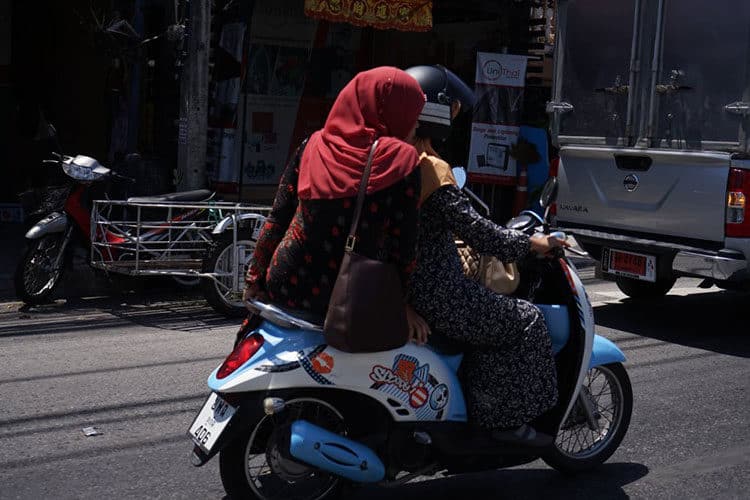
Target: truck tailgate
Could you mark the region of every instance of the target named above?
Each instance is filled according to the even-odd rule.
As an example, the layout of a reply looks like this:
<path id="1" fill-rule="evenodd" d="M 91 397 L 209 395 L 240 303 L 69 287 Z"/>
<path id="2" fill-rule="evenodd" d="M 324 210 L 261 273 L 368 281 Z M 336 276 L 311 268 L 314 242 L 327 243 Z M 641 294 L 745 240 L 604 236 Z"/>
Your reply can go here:
<path id="1" fill-rule="evenodd" d="M 567 223 L 613 231 L 621 230 L 653 235 L 657 241 L 659 235 L 713 241 L 723 241 L 725 228 L 726 193 L 731 153 L 711 152 L 689 152 L 649 149 L 631 149 L 589 146 L 566 146 L 561 149 L 560 188 L 558 199 L 558 223 L 562 228 Z"/>

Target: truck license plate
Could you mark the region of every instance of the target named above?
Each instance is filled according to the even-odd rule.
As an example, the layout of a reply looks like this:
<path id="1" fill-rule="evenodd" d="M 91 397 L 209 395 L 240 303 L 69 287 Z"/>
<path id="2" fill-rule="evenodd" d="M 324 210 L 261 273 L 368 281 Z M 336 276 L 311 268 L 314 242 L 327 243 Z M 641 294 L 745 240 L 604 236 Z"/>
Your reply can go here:
<path id="1" fill-rule="evenodd" d="M 195 419 L 190 428 L 188 433 L 196 445 L 198 445 L 205 453 L 209 453 L 233 416 L 236 412 L 236 408 L 230 405 L 225 401 L 216 393 L 212 393 Z"/>
<path id="2" fill-rule="evenodd" d="M 631 278 L 652 282 L 656 282 L 656 272 L 655 268 L 656 260 L 655 256 L 619 250 L 609 249 L 604 249 L 602 257 L 602 270 L 608 273 Z"/>

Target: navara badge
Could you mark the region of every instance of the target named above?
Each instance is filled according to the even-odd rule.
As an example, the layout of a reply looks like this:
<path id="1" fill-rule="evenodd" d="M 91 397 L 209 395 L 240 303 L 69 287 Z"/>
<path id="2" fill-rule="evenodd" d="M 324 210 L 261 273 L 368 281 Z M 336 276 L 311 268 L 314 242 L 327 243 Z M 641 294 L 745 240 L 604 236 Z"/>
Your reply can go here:
<path id="1" fill-rule="evenodd" d="M 636 190 L 639 184 L 639 178 L 635 175 L 631 174 L 626 176 L 623 182 L 624 187 L 628 192 L 632 192 Z"/>

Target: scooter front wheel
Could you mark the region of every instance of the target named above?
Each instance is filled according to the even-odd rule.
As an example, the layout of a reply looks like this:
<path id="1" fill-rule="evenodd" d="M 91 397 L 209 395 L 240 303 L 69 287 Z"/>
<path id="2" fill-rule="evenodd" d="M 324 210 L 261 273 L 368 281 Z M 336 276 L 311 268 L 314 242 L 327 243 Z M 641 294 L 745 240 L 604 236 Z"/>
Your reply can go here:
<path id="1" fill-rule="evenodd" d="M 627 431 L 630 421 L 633 405 L 632 387 L 624 366 L 619 362 L 591 368 L 586 375 L 579 397 L 570 414 L 559 430 L 552 451 L 543 458 L 546 463 L 561 472 L 571 474 L 585 471 L 604 463 L 617 449 Z"/>
<path id="2" fill-rule="evenodd" d="M 59 232 L 45 235 L 30 242 L 27 250 L 16 269 L 14 277 L 14 284 L 17 297 L 27 304 L 36 305 L 47 302 L 61 278 L 65 264 L 65 257 L 59 254 L 65 250 L 66 232 Z"/>
<path id="3" fill-rule="evenodd" d="M 323 400 L 312 398 L 298 398 L 286 402 L 283 413 L 271 416 L 265 415 L 254 423 L 252 430 L 236 439 L 221 450 L 219 458 L 221 479 L 225 490 L 230 498 L 254 498 L 260 500 L 284 500 L 292 498 L 303 500 L 329 500 L 336 497 L 340 491 L 341 481 L 338 477 L 297 461 L 289 456 L 289 425 L 296 420 L 303 419 L 336 433 L 345 434 L 346 430 L 343 416 L 336 408 Z"/>

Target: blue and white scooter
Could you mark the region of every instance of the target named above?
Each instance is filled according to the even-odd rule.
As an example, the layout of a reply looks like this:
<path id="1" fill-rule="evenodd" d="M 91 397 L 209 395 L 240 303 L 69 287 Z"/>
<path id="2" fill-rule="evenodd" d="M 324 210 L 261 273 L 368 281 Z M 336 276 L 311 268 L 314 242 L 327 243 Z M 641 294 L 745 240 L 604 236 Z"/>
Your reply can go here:
<path id="1" fill-rule="evenodd" d="M 516 295 L 532 300 L 542 309 L 548 325 L 556 358 L 560 396 L 558 406 L 547 418 L 548 431 L 555 434 L 554 444 L 545 449 L 500 444 L 468 422 L 466 405 L 457 373 L 463 355 L 442 353 L 429 346 L 409 344 L 395 350 L 362 354 L 343 353 L 326 345 L 321 328 L 270 305 L 253 302 L 264 322 L 250 332 L 207 380 L 212 393 L 188 430 L 194 443 L 193 462 L 198 467 L 219 453 L 222 484 L 230 497 L 272 500 L 292 498 L 321 499 L 334 494 L 343 486 L 367 483 L 393 487 L 421 475 L 465 473 L 518 465 L 540 458 L 561 472 L 579 472 L 603 463 L 617 449 L 627 430 L 632 412 L 632 389 L 623 365 L 624 355 L 612 342 L 595 334 L 593 309 L 575 268 L 562 251 L 553 259 L 530 258 L 520 264 L 522 283 Z M 544 217 L 528 211 L 509 222 L 509 227 L 530 232 L 550 229 L 545 220 L 558 186 L 552 178 L 541 195 Z"/>

